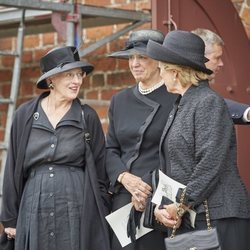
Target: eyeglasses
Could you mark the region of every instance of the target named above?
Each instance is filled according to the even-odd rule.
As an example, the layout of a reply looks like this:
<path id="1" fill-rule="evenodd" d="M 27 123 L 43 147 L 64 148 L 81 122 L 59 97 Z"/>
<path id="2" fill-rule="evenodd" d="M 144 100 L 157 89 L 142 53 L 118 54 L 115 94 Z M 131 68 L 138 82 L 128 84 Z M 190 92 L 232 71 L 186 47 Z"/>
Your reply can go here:
<path id="1" fill-rule="evenodd" d="M 86 75 L 86 72 L 78 72 L 76 73 L 72 72 L 68 71 L 70 72 L 65 72 L 63 75 L 63 77 L 67 79 L 68 80 L 73 80 L 75 76 L 76 76 L 78 80 L 82 80 Z"/>

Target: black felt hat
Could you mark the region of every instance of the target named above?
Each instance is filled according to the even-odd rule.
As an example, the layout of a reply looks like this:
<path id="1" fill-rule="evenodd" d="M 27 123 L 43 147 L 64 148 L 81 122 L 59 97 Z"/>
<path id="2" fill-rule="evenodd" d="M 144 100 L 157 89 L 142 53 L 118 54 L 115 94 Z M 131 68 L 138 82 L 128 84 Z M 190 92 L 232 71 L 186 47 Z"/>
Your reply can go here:
<path id="1" fill-rule="evenodd" d="M 77 68 L 82 68 L 82 70 L 88 74 L 94 69 L 93 65 L 90 64 L 86 61 L 81 61 L 77 50 L 76 47 L 70 46 L 64 46 L 66 47 L 57 48 L 50 51 L 44 56 L 41 58 L 40 63 L 40 67 L 43 74 L 41 76 L 38 80 L 36 84 L 38 88 L 43 89 L 47 89 L 48 87 L 46 80 L 49 77 L 62 72 Z"/>
<path id="2" fill-rule="evenodd" d="M 130 35 L 128 40 L 125 45 L 125 48 L 120 51 L 115 52 L 109 55 L 109 57 L 119 58 L 124 59 L 128 59 L 130 55 L 137 53 L 144 55 L 147 55 L 146 47 L 149 40 L 152 40 L 158 43 L 162 44 L 164 39 L 164 34 L 161 32 L 157 30 L 147 29 L 143 29 L 145 30 L 140 30 L 132 32 Z"/>
<path id="3" fill-rule="evenodd" d="M 168 33 L 165 37 L 163 44 L 156 43 L 155 41 L 150 40 L 147 46 L 147 52 L 148 56 L 156 60 L 168 63 L 179 65 L 188 66 L 196 70 L 203 72 L 207 74 L 212 74 L 212 71 L 206 68 L 205 64 L 208 60 L 204 55 L 205 45 L 202 39 L 198 36 L 192 33 L 187 31 L 176 30 Z"/>

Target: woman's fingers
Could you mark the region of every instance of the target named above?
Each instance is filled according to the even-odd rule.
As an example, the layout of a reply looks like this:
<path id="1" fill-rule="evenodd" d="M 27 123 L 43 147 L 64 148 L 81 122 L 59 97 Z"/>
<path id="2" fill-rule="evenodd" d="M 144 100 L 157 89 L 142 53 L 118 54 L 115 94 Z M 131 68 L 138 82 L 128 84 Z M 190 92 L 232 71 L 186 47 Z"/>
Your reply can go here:
<path id="1" fill-rule="evenodd" d="M 8 227 L 10 228 L 5 228 L 4 231 L 7 235 L 7 239 L 11 240 L 9 239 L 15 239 L 16 234 L 16 230 L 17 229 L 13 228 Z"/>
<path id="2" fill-rule="evenodd" d="M 145 203 L 143 202 L 137 201 L 132 195 L 132 199 L 131 200 L 133 205 L 137 211 L 143 212 L 145 208 Z"/>
<path id="3" fill-rule="evenodd" d="M 157 221 L 162 224 L 166 226 L 167 227 L 173 228 L 172 227 L 178 222 L 175 220 L 176 219 L 172 217 L 170 213 L 168 213 L 167 209 L 159 209 L 159 205 L 158 207 L 157 205 L 154 211 L 154 214 Z"/>
<path id="4" fill-rule="evenodd" d="M 145 200 L 151 192 L 151 187 L 141 179 L 141 178 L 129 173 L 126 173 L 123 178 L 122 185 L 130 192 L 133 197 L 139 201 L 142 199 Z"/>

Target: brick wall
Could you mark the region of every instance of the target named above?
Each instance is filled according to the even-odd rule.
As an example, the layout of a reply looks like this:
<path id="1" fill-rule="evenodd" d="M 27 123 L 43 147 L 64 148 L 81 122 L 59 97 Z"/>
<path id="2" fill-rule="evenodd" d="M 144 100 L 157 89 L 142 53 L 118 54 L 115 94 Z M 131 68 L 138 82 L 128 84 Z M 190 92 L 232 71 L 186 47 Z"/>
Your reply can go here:
<path id="1" fill-rule="evenodd" d="M 88 99 L 92 105 L 97 111 L 101 119 L 105 131 L 106 131 L 108 122 L 107 117 L 107 109 L 111 96 L 119 90 L 133 84 L 133 79 L 128 69 L 127 61 L 123 61 L 107 58 L 107 54 L 113 51 L 118 50 L 123 47 L 124 43 L 127 38 L 127 34 L 118 40 L 103 46 L 86 57 L 88 61 L 95 65 L 95 71 L 85 79 L 82 89 L 80 93 L 80 98 Z M 41 92 L 35 88 L 35 82 L 40 75 L 39 64 L 39 58 L 49 50 L 63 42 L 56 33 L 46 33 L 42 34 L 25 36 L 24 45 L 24 51 L 22 61 L 21 82 L 18 97 L 18 105 L 28 100 Z M 150 1 L 146 0 L 83 0 L 82 3 L 91 5 L 112 7 L 130 10 L 150 10 L 151 6 Z M 10 82 L 14 58 L 5 56 L 0 58 L 0 97 L 8 97 L 10 92 Z M 83 31 L 84 43 L 86 47 L 98 40 L 124 27 L 126 25 L 113 25 L 111 26 L 99 27 L 86 29 Z M 0 39 L 0 50 L 15 50 L 16 38 L 10 38 Z M 4 136 L 4 128 L 6 117 L 5 113 L 7 105 L 1 105 L 0 110 L 0 141 Z M 150 24 L 143 26 L 150 28 Z"/>
<path id="2" fill-rule="evenodd" d="M 95 65 L 95 71 L 89 77 L 84 80 L 84 84 L 79 97 L 88 100 L 92 100 L 91 104 L 97 111 L 101 119 L 105 131 L 106 131 L 108 122 L 107 117 L 107 109 L 111 96 L 118 91 L 130 85 L 134 84 L 133 78 L 129 72 L 126 60 L 117 60 L 106 57 L 110 52 L 118 50 L 123 47 L 124 43 L 128 36 L 126 34 L 119 39 L 101 47 L 85 58 Z M 56 33 L 45 33 L 43 34 L 26 36 L 24 42 L 24 50 L 21 77 L 21 81 L 18 98 L 18 105 L 40 93 L 42 91 L 36 90 L 35 83 L 40 74 L 39 65 L 39 58 L 50 49 L 62 43 L 62 41 Z M 104 6 L 132 10 L 144 10 L 149 11 L 151 8 L 150 0 L 82 0 L 82 4 L 89 4 L 99 6 Z M 0 57 L 0 96 L 8 97 L 10 90 L 10 82 L 13 64 L 13 57 Z M 100 27 L 86 29 L 83 33 L 84 39 L 84 46 L 88 46 L 98 40 L 122 28 L 125 25 L 114 25 L 110 26 Z M 250 0 L 232 0 L 233 3 L 241 18 L 247 34 L 250 38 Z M 0 39 L 0 50 L 9 49 L 15 50 L 16 38 L 10 38 Z M 0 110 L 0 140 L 2 140 L 4 135 L 4 128 L 6 117 L 5 113 L 7 105 L 1 105 Z M 145 24 L 142 28 L 150 28 L 150 24 Z"/>

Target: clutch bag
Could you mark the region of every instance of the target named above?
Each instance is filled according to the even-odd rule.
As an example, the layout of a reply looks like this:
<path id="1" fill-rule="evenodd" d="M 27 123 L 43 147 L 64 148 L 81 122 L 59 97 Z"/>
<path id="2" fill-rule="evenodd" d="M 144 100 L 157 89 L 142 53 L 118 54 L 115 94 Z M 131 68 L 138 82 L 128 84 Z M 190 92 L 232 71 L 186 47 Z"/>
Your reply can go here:
<path id="1" fill-rule="evenodd" d="M 154 210 L 156 206 L 155 204 L 151 202 L 153 195 L 156 190 L 157 186 L 157 175 L 156 171 L 153 171 L 152 176 L 152 188 L 153 194 L 148 197 L 146 203 L 144 213 L 143 227 L 154 229 L 163 232 L 168 232 L 168 228 L 157 221 L 156 220 L 154 214 Z"/>
<path id="2" fill-rule="evenodd" d="M 174 225 L 173 230 L 171 236 L 165 239 L 165 245 L 167 250 L 221 250 L 220 246 L 217 232 L 216 228 L 212 228 L 211 226 L 207 200 L 206 199 L 203 203 L 205 208 L 206 216 L 207 229 L 203 230 L 196 230 L 181 234 L 176 236 L 175 234 L 177 229 L 177 223 Z M 182 207 L 183 203 L 186 190 L 184 188 L 182 195 L 181 194 L 180 204 Z M 177 213 L 177 218 L 178 216 L 178 211 Z"/>

